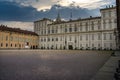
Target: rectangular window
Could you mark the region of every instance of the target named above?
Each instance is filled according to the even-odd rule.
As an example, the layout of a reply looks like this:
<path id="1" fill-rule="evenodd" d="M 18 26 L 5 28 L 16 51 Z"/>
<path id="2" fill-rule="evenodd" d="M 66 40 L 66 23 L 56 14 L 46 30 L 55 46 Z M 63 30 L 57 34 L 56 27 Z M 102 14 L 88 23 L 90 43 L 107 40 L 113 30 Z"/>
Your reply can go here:
<path id="1" fill-rule="evenodd" d="M 110 40 L 112 40 L 112 33 L 110 33 Z"/>
<path id="2" fill-rule="evenodd" d="M 62 42 L 62 37 L 60 39 Z"/>
<path id="3" fill-rule="evenodd" d="M 54 33 L 54 29 L 52 29 L 52 33 Z"/>
<path id="4" fill-rule="evenodd" d="M 109 20 L 109 29 L 113 28 L 112 27 L 112 22 L 110 18 Z"/>
<path id="5" fill-rule="evenodd" d="M 109 11 L 109 17 L 111 17 L 111 11 Z"/>
<path id="6" fill-rule="evenodd" d="M 8 44 L 6 42 L 6 47 L 8 47 Z"/>
<path id="7" fill-rule="evenodd" d="M 10 40 L 11 41 L 13 41 L 13 37 L 11 35 Z"/>
<path id="8" fill-rule="evenodd" d="M 81 34 L 80 39 L 82 42 L 82 36 Z"/>
<path id="9" fill-rule="evenodd" d="M 54 41 L 54 38 L 52 38 L 52 41 Z"/>
<path id="10" fill-rule="evenodd" d="M 75 43 L 77 43 L 77 39 L 75 35 Z"/>
<path id="11" fill-rule="evenodd" d="M 88 31 L 88 23 L 86 23 L 86 31 Z"/>
<path id="12" fill-rule="evenodd" d="M 72 28 L 70 26 L 69 31 L 70 32 L 72 32 Z"/>
<path id="13" fill-rule="evenodd" d="M 80 31 L 82 31 L 82 26 L 80 26 Z"/>
<path id="14" fill-rule="evenodd" d="M 111 50 L 113 45 L 111 42 L 110 45 Z"/>
<path id="15" fill-rule="evenodd" d="M 86 34 L 86 41 L 88 41 L 88 34 Z"/>
<path id="16" fill-rule="evenodd" d="M 88 47 L 88 44 L 86 44 L 86 47 Z"/>
<path id="17" fill-rule="evenodd" d="M 48 34 L 50 34 L 50 30 L 48 30 Z"/>
<path id="18" fill-rule="evenodd" d="M 92 25 L 91 28 L 91 30 L 94 30 L 94 25 Z"/>
<path id="19" fill-rule="evenodd" d="M 101 13 L 103 14 L 103 17 L 107 17 L 106 16 L 105 12 Z"/>
<path id="20" fill-rule="evenodd" d="M 107 21 L 103 20 L 103 29 L 106 29 L 106 22 Z"/>
<path id="21" fill-rule="evenodd" d="M 99 20 L 98 22 L 98 30 L 102 29 L 101 28 L 101 24 Z"/>
<path id="22" fill-rule="evenodd" d="M 8 41 L 8 36 L 6 36 L 6 41 Z"/>
<path id="23" fill-rule="evenodd" d="M 12 43 L 11 46 L 12 48 Z"/>
<path id="24" fill-rule="evenodd" d="M 77 28 L 76 25 L 74 30 L 76 33 L 77 29 Z"/>
<path id="25" fill-rule="evenodd" d="M 101 28 L 100 24 L 99 26 L 98 24 L 98 30 L 102 29 Z"/>
<path id="26" fill-rule="evenodd" d="M 65 32 L 67 32 L 67 28 L 65 28 Z"/>
<path id="27" fill-rule="evenodd" d="M 44 42 L 46 42 L 46 38 L 44 38 Z"/>
<path id="28" fill-rule="evenodd" d="M 94 22 L 92 20 L 91 26 L 91 30 L 94 30 Z"/>
<path id="29" fill-rule="evenodd" d="M 41 37 L 41 42 L 43 42 L 43 39 Z"/>
<path id="30" fill-rule="evenodd" d="M 106 43 L 104 43 L 104 47 L 106 48 Z"/>
<path id="31" fill-rule="evenodd" d="M 50 41 L 50 38 L 48 38 L 48 41 Z"/>
<path id="32" fill-rule="evenodd" d="M 58 41 L 58 38 L 56 38 L 56 41 Z"/>
<path id="33" fill-rule="evenodd" d="M 69 38 L 70 41 L 72 41 L 71 35 Z"/>
<path id="34" fill-rule="evenodd" d="M 106 33 L 104 33 L 104 40 L 106 40 Z"/>
<path id="35" fill-rule="evenodd" d="M 98 45 L 99 49 L 101 46 L 99 43 Z"/>
<path id="36" fill-rule="evenodd" d="M 86 31 L 88 31 L 88 26 L 86 26 Z"/>
<path id="37" fill-rule="evenodd" d="M 3 47 L 3 43 L 1 43 L 1 47 Z"/>
<path id="38" fill-rule="evenodd" d="M 94 44 L 92 44 L 93 49 L 94 48 Z"/>
<path id="39" fill-rule="evenodd" d="M 92 40 L 94 40 L 94 34 L 92 34 Z"/>
<path id="40" fill-rule="evenodd" d="M 101 35 L 102 34 L 98 33 L 98 40 L 101 40 Z"/>
<path id="41" fill-rule="evenodd" d="M 82 47 L 82 44 L 80 44 L 80 47 Z"/>

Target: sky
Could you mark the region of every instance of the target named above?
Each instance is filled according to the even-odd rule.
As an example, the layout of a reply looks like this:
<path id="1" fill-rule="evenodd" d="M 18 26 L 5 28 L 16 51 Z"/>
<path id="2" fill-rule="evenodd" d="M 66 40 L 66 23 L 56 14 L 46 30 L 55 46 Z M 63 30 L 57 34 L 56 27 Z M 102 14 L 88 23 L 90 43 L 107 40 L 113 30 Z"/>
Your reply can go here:
<path id="1" fill-rule="evenodd" d="M 65 20 L 69 20 L 70 18 L 71 12 L 72 14 L 72 19 L 85 18 L 89 17 L 90 16 L 100 16 L 100 12 L 99 9 L 104 8 L 107 6 L 112 5 L 116 6 L 115 5 L 115 0 L 0 0 L 0 24 L 6 25 L 10 27 L 19 28 L 27 30 L 33 31 L 33 22 L 37 20 L 39 20 L 43 18 L 49 18 L 55 20 L 57 16 L 58 12 L 59 12 L 62 19 Z"/>

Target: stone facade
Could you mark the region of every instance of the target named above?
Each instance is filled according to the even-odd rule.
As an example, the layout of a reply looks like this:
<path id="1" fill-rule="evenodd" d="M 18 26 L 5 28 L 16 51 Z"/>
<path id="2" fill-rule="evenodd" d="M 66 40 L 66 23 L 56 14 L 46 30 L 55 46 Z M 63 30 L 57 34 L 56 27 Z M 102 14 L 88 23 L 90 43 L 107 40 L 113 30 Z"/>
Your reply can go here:
<path id="1" fill-rule="evenodd" d="M 116 8 L 112 6 L 107 8 L 105 8 L 100 10 L 101 14 L 101 16 L 99 17 L 94 17 L 90 16 L 89 18 L 75 20 L 65 21 L 53 21 L 49 19 L 43 18 L 45 19 L 39 20 L 34 22 L 34 30 L 39 36 L 39 48 L 42 49 L 105 49 L 112 50 L 116 49 L 116 38 L 114 34 L 114 32 L 117 27 L 116 12 Z"/>
<path id="2" fill-rule="evenodd" d="M 0 49 L 22 49 L 29 48 L 33 49 L 38 48 L 38 35 L 36 33 L 29 31 L 19 29 L 15 28 L 10 28 L 6 26 L 2 25 L 0 27 Z"/>

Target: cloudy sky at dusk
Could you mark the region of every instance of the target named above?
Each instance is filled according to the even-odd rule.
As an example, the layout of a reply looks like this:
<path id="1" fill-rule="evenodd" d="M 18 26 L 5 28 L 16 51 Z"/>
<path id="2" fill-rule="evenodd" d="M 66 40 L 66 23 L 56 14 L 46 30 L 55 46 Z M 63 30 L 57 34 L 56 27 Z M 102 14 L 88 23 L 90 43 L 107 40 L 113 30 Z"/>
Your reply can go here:
<path id="1" fill-rule="evenodd" d="M 0 24 L 9 25 L 7 26 L 14 27 L 18 27 L 23 29 L 32 30 L 33 30 L 33 21 L 35 21 L 44 18 L 44 17 L 47 18 L 55 19 L 57 15 L 58 11 L 59 11 L 62 18 L 63 19 L 68 20 L 70 18 L 70 14 L 72 11 L 73 19 L 83 18 L 91 16 L 100 16 L 100 14 L 99 9 L 104 8 L 107 6 L 111 5 L 115 5 L 115 0 L 0 0 Z"/>

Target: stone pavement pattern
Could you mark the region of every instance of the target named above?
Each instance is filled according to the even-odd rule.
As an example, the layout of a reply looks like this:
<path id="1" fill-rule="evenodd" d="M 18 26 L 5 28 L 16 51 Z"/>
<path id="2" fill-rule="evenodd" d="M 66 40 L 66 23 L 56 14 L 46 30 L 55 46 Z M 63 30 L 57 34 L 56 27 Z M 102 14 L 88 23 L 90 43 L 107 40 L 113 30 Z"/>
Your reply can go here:
<path id="1" fill-rule="evenodd" d="M 114 74 L 116 71 L 117 66 L 118 68 L 118 60 L 120 60 L 120 51 L 116 51 L 115 54 L 115 56 L 111 56 L 110 58 L 103 66 L 92 79 L 93 80 L 116 80 L 114 78 Z"/>
<path id="2" fill-rule="evenodd" d="M 14 50 L 12 51 L 7 50 L 3 51 L 0 51 L 0 80 L 90 80 L 103 65 L 110 57 L 110 54 L 106 52 L 102 51 L 75 51 L 65 50 L 61 51 L 57 50 L 51 51 L 53 50 L 24 50 Z"/>

